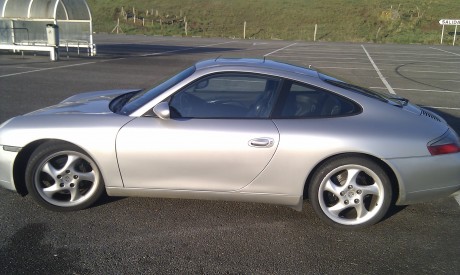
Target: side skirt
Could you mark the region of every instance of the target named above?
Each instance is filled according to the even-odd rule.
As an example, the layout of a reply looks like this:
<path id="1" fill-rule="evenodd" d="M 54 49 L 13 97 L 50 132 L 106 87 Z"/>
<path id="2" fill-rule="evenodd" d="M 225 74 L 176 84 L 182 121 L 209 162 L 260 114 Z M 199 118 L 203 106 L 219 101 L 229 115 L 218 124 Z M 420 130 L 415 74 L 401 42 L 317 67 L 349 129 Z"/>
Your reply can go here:
<path id="1" fill-rule="evenodd" d="M 188 199 L 211 200 L 237 201 L 275 204 L 288 206 L 298 211 L 302 211 L 303 200 L 303 196 L 291 196 L 283 194 L 252 193 L 238 192 L 222 192 L 202 191 L 180 190 L 153 189 L 133 188 L 106 187 L 107 194 L 110 196 L 121 196 L 144 197 L 169 198 Z"/>

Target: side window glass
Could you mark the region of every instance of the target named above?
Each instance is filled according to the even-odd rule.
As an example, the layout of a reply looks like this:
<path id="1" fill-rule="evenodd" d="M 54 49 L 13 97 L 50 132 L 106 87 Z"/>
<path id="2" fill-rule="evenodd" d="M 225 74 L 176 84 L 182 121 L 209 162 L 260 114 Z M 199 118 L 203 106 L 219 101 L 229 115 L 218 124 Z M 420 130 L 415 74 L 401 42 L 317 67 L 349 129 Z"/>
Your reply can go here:
<path id="1" fill-rule="evenodd" d="M 295 83 L 292 83 L 286 92 L 279 117 L 284 118 L 300 118 L 323 117 L 329 117 L 349 115 L 356 113 L 359 109 L 354 103 L 344 98 L 333 93 L 322 90 L 317 88 Z"/>
<path id="2" fill-rule="evenodd" d="M 202 78 L 175 94 L 170 101 L 170 105 L 172 117 L 195 118 L 268 118 L 274 106 L 276 93 L 278 89 L 280 81 L 279 79 L 250 74 L 218 74 Z"/>

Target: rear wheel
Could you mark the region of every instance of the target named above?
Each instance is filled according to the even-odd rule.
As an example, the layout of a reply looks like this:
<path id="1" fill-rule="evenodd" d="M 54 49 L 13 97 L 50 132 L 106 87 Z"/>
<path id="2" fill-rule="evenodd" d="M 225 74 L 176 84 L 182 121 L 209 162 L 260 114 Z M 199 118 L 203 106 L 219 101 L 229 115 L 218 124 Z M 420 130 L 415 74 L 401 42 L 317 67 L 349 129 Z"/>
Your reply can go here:
<path id="1" fill-rule="evenodd" d="M 38 203 L 46 208 L 56 211 L 67 211 L 80 210 L 88 207 L 94 203 L 101 195 L 104 189 L 104 184 L 99 169 L 93 160 L 82 150 L 78 147 L 74 145 L 61 142 L 46 142 L 39 146 L 32 155 L 26 169 L 26 185 L 30 194 Z"/>
<path id="2" fill-rule="evenodd" d="M 352 156 L 348 157 L 335 157 L 325 162 L 312 177 L 312 181 L 309 187 L 309 197 L 313 207 L 318 216 L 327 223 L 335 227 L 351 229 L 365 227 L 374 224 L 381 220 L 387 212 L 390 206 L 392 198 L 392 190 L 390 180 L 384 169 L 374 161 L 365 157 L 359 157 Z"/>

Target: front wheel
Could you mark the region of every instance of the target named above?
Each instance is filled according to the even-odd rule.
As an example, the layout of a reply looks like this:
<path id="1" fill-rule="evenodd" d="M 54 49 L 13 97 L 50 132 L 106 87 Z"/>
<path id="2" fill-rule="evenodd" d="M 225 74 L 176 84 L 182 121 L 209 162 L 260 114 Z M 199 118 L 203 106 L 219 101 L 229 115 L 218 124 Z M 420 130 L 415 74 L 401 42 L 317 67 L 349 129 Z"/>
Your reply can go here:
<path id="1" fill-rule="evenodd" d="M 328 224 L 335 227 L 352 229 L 364 227 L 374 224 L 381 220 L 387 212 L 390 206 L 392 198 L 392 190 L 390 180 L 384 169 L 374 161 L 365 157 L 360 157 L 350 156 L 348 157 L 335 157 L 325 162 L 314 174 L 309 189 L 309 196 L 312 206 L 319 217 Z"/>
<path id="2" fill-rule="evenodd" d="M 74 145 L 61 142 L 45 142 L 36 149 L 32 155 L 26 169 L 26 185 L 31 196 L 41 205 L 51 210 L 58 211 L 69 211 L 80 210 L 88 207 L 94 203 L 101 195 L 104 189 L 104 184 L 99 169 L 93 160 L 82 150 L 78 147 Z"/>

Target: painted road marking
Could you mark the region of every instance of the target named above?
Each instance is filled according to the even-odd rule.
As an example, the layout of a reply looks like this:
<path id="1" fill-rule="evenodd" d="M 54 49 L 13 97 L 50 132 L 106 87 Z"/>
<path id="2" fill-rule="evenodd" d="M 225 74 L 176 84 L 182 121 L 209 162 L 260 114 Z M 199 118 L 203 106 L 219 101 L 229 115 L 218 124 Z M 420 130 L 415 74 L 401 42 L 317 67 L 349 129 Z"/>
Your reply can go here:
<path id="1" fill-rule="evenodd" d="M 440 51 L 451 54 L 458 56 L 460 56 L 460 54 L 455 53 L 441 49 L 432 47 L 429 48 Z"/>
<path id="2" fill-rule="evenodd" d="M 450 107 L 446 107 L 430 106 L 421 106 L 424 107 L 436 109 L 452 110 L 460 110 L 460 108 Z"/>
<path id="3" fill-rule="evenodd" d="M 51 70 L 66 68 L 71 67 L 81 66 L 99 63 L 109 62 L 117 60 L 123 60 L 128 58 L 137 57 L 143 57 L 152 56 L 171 53 L 177 52 L 181 52 L 193 49 L 220 45 L 224 44 L 233 43 L 236 41 L 232 41 L 228 42 L 225 42 L 221 43 L 211 44 L 199 46 L 176 50 L 160 52 L 148 54 L 138 55 L 136 57 L 136 55 L 128 57 L 117 58 L 105 60 L 89 62 L 74 64 L 70 65 L 58 66 L 54 67 L 37 69 L 24 72 L 15 73 L 3 75 L 0 75 L 0 78 L 4 78 L 7 77 L 20 75 Z"/>
<path id="4" fill-rule="evenodd" d="M 201 46 L 191 47 L 183 49 L 174 50 L 161 52 L 153 53 L 148 54 L 140 55 L 140 57 L 154 56 L 164 54 L 170 53 L 179 52 L 190 50 L 198 48 L 208 47 L 220 45 L 231 43 L 235 43 L 235 41 L 229 41 L 231 42 L 226 42 L 213 44 L 203 45 Z"/>
<path id="5" fill-rule="evenodd" d="M 429 73 L 446 74 L 460 74 L 460 72 L 452 72 L 436 71 L 424 71 L 408 70 L 397 70 L 400 72 L 407 72 L 424 73 Z"/>
<path id="6" fill-rule="evenodd" d="M 369 70 L 373 71 L 375 69 L 370 68 L 366 68 L 352 67 L 326 67 L 318 66 L 314 66 L 315 68 L 322 69 L 336 69 L 353 70 Z"/>
<path id="7" fill-rule="evenodd" d="M 58 69 L 72 67 L 87 65 L 92 64 L 99 63 L 95 61 L 93 62 L 89 62 L 76 64 L 61 66 L 54 67 L 48 68 L 37 69 L 29 71 L 16 73 L 8 74 L 4 75 L 0 75 L 0 78 L 2 78 L 19 75 L 27 74 L 31 73 L 44 71 Z"/>
<path id="8" fill-rule="evenodd" d="M 294 43 L 292 44 L 291 44 L 282 48 L 276 50 L 264 55 L 264 57 L 266 57 L 272 55 L 272 54 L 277 52 L 288 48 L 297 44 L 298 43 Z"/>
<path id="9" fill-rule="evenodd" d="M 367 51 L 363 45 L 361 45 L 361 46 L 366 54 L 369 60 L 373 66 L 380 78 L 383 83 L 387 89 L 391 94 L 396 94 L 392 87 L 390 85 L 386 80 L 382 74 L 377 66 L 372 59 L 372 58 Z"/>
<path id="10" fill-rule="evenodd" d="M 407 91 L 413 91 L 428 92 L 445 93 L 451 93 L 460 94 L 460 91 L 441 90 L 431 90 L 417 89 L 399 88 L 394 88 L 394 90 Z M 384 87 L 368 87 L 371 89 L 379 89 L 386 90 L 386 88 Z"/>
<path id="11" fill-rule="evenodd" d="M 309 59 L 313 59 L 328 60 L 328 59 L 335 60 L 355 60 L 364 59 L 361 57 L 332 57 L 328 56 L 328 57 L 317 56 L 313 56 L 311 57 L 306 55 L 303 55 Z M 296 55 L 288 55 L 290 56 L 284 55 L 277 55 L 277 57 L 282 58 L 299 57 Z"/>

